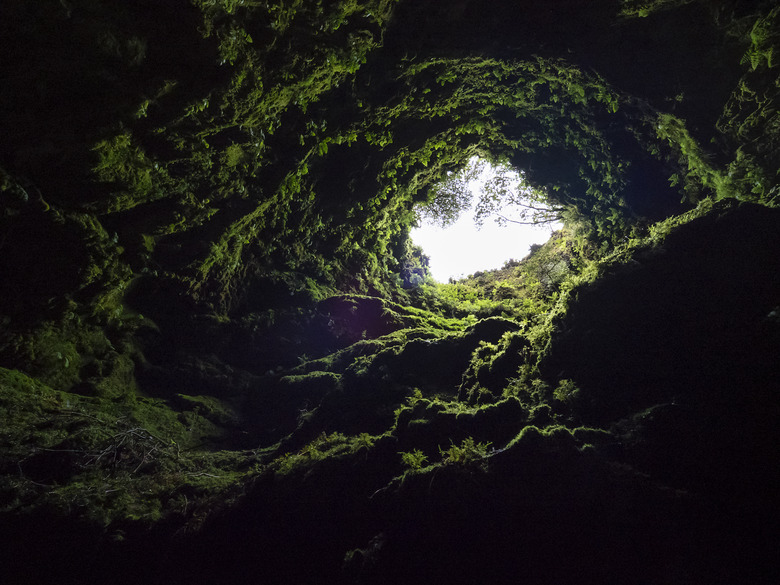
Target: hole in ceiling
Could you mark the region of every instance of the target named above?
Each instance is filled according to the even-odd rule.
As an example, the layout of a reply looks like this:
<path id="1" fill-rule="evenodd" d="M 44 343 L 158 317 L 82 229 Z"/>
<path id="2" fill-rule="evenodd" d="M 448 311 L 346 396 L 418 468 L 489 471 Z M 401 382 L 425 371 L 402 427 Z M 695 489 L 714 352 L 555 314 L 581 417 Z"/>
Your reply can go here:
<path id="1" fill-rule="evenodd" d="M 542 193 L 533 190 L 523 179 L 522 174 L 507 165 L 473 157 L 464 168 L 433 187 L 429 203 L 418 206 L 418 226 L 411 231 L 412 242 L 421 247 L 430 260 L 430 270 L 434 279 L 439 282 L 462 278 L 475 272 L 500 268 L 510 259 L 522 259 L 529 253 L 532 245 L 546 242 L 553 232 L 564 227 L 560 215 L 562 211 L 546 202 Z"/>

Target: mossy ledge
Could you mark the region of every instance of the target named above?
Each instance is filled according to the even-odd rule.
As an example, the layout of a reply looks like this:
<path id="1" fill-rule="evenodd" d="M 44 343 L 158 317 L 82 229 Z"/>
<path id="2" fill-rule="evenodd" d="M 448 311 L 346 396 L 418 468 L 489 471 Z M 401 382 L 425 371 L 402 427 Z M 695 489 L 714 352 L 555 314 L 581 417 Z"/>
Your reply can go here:
<path id="1" fill-rule="evenodd" d="M 511 0 L 193 0 L 137 1 L 4 0 L 0 9 L 0 438 L 0 579 L 4 584 L 174 584 L 635 583 L 682 585 L 777 582 L 780 422 L 780 195 L 779 6 L 776 0 L 566 0 L 528 3 Z M 565 218 L 564 227 L 526 257 L 445 285 L 432 281 L 424 254 L 408 239 L 418 208 L 433 199 L 437 182 L 462 169 L 473 155 L 515 168 Z"/>

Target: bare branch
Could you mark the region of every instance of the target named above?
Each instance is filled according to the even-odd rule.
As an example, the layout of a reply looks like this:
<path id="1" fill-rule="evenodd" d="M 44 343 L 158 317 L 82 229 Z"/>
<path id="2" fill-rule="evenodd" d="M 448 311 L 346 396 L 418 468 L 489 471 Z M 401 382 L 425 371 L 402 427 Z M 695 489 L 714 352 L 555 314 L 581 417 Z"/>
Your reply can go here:
<path id="1" fill-rule="evenodd" d="M 506 217 L 500 214 L 496 214 L 496 217 L 504 221 L 511 223 L 523 225 L 539 225 L 548 224 L 560 220 L 559 216 L 543 219 L 538 218 L 530 221 L 526 221 L 514 220 Z"/>

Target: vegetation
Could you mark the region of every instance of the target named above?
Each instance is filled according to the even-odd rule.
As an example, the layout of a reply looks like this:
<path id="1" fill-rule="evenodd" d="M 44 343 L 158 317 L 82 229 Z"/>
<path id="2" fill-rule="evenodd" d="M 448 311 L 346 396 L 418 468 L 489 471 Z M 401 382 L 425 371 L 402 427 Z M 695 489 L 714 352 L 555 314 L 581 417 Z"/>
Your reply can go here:
<path id="1" fill-rule="evenodd" d="M 496 2 L 419 0 L 179 0 L 133 3 L 5 0 L 0 8 L 0 32 L 7 50 L 0 66 L 0 511 L 0 565 L 8 583 L 248 583 L 516 582 L 611 582 L 774 582 L 776 493 L 779 255 L 778 2 L 679 0 L 541 3 Z M 423 217 L 447 224 L 474 201 L 466 186 L 486 162 L 497 169 L 475 203 L 479 220 L 565 224 L 526 257 L 445 285 L 431 280 L 424 251 L 410 243 L 409 230 Z"/>
<path id="2" fill-rule="evenodd" d="M 442 456 L 442 462 L 446 465 L 461 465 L 465 466 L 473 464 L 487 457 L 490 443 L 475 443 L 473 438 L 469 437 L 464 439 L 460 446 L 452 444 L 447 450 L 439 449 Z"/>
<path id="3" fill-rule="evenodd" d="M 446 179 L 431 186 L 429 196 L 433 198 L 426 204 L 417 206 L 418 221 L 434 223 L 446 227 L 454 223 L 464 211 L 471 207 L 473 197 L 469 183 L 480 179 L 481 192 L 475 208 L 475 223 L 481 226 L 485 219 L 492 216 L 499 224 L 511 223 L 536 225 L 562 221 L 564 208 L 550 208 L 547 196 L 535 193 L 529 186 L 523 184 L 522 177 L 507 164 L 495 166 L 479 158 L 472 158 L 460 172 L 448 175 Z M 506 217 L 510 213 L 514 218 Z"/>
<path id="4" fill-rule="evenodd" d="M 413 470 L 418 470 L 422 468 L 427 460 L 427 456 L 418 449 L 411 452 L 402 452 L 400 453 L 403 464 Z"/>

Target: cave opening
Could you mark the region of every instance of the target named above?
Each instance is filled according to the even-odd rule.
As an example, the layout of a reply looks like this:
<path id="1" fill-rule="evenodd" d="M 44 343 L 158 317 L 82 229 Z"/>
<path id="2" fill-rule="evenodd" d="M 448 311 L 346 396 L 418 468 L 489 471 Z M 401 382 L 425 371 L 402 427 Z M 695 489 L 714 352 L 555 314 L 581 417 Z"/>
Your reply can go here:
<path id="1" fill-rule="evenodd" d="M 418 205 L 416 223 L 410 234 L 412 241 L 428 256 L 430 273 L 437 282 L 450 282 L 477 272 L 498 269 L 510 262 L 525 258 L 534 246 L 538 247 L 549 239 L 551 234 L 563 227 L 561 211 L 544 202 L 544 196 L 524 182 L 522 174 L 507 164 L 497 163 L 475 156 L 459 172 L 450 172 L 447 177 L 430 188 L 433 193 L 428 203 Z"/>

